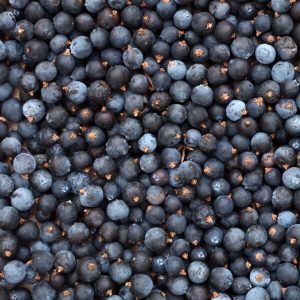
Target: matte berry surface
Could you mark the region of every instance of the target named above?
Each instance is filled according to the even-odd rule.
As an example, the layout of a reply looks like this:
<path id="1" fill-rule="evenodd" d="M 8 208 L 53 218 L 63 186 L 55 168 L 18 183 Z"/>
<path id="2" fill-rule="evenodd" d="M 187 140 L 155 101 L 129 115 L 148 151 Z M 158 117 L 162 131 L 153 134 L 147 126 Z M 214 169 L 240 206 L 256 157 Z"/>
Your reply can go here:
<path id="1" fill-rule="evenodd" d="M 300 81 L 300 0 L 91 0 L 1 0 L 0 5 L 0 300 L 210 300 L 300 300 L 300 269 L 299 262 L 300 240 Z"/>

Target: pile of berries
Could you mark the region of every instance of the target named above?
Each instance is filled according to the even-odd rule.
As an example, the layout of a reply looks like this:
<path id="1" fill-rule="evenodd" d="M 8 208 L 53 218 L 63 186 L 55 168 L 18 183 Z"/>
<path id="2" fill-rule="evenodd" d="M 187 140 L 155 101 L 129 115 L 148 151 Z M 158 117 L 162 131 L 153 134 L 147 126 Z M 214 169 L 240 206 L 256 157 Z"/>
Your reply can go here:
<path id="1" fill-rule="evenodd" d="M 300 300 L 300 215 L 300 54 L 300 1 L 287 0 L 0 0 L 0 300 L 239 300 Z"/>

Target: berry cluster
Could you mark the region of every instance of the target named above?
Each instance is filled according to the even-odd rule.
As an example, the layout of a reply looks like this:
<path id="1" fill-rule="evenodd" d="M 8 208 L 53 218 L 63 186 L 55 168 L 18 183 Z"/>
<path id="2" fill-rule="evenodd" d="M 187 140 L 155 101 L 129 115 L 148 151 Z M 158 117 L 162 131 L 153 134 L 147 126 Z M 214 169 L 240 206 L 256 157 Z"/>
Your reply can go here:
<path id="1" fill-rule="evenodd" d="M 0 300 L 165 300 L 300 300 L 300 268 L 299 264 L 300 230 L 298 211 L 300 207 L 300 66 L 300 0 L 108 0 L 0 0 Z"/>

